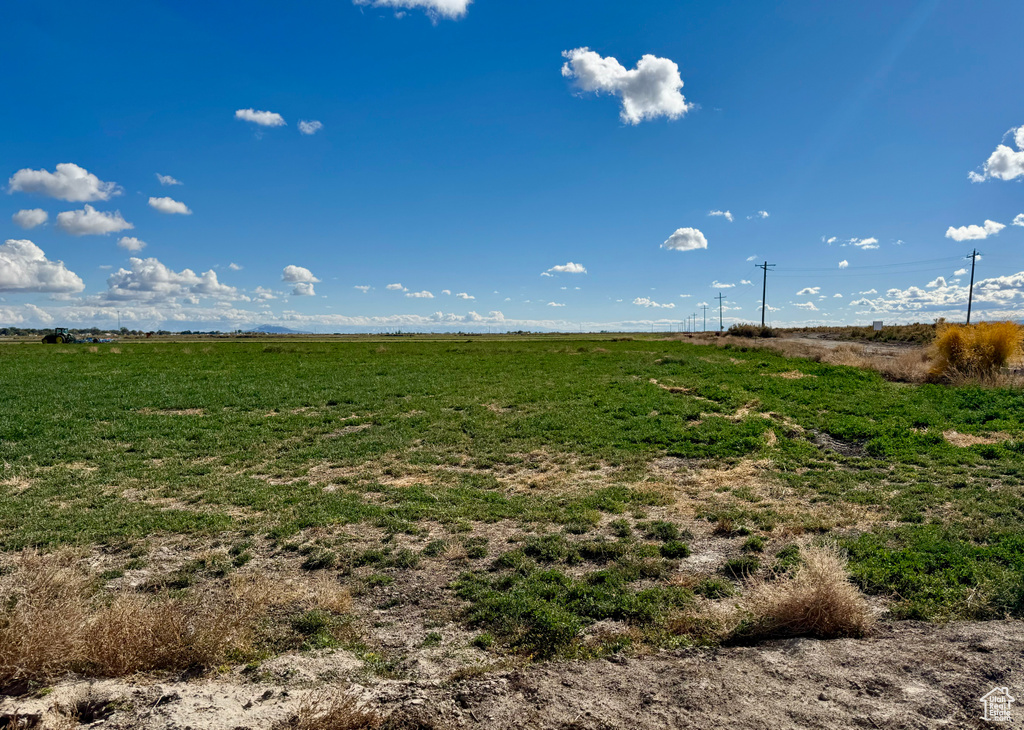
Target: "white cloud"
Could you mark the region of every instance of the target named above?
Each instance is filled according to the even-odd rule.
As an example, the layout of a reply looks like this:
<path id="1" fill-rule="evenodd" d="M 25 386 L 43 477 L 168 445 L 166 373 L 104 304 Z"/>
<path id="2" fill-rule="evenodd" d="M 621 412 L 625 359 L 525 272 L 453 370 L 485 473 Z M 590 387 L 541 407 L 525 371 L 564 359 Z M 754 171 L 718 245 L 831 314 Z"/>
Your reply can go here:
<path id="1" fill-rule="evenodd" d="M 48 219 L 48 214 L 44 209 L 30 209 L 20 210 L 12 216 L 12 221 L 20 227 L 27 230 L 45 224 Z"/>
<path id="2" fill-rule="evenodd" d="M 143 241 L 135 237 L 121 237 L 117 243 L 118 246 L 126 250 L 133 252 L 141 251 L 147 244 Z"/>
<path id="3" fill-rule="evenodd" d="M 821 241 L 831 245 L 839 239 L 835 236 L 828 237 L 822 236 Z"/>
<path id="4" fill-rule="evenodd" d="M 354 288 L 361 291 L 363 294 L 368 293 L 368 292 L 372 287 L 368 285 L 355 285 Z"/>
<path id="5" fill-rule="evenodd" d="M 833 298 L 844 298 L 842 294 L 841 293 L 837 293 L 833 295 Z"/>
<path id="6" fill-rule="evenodd" d="M 815 304 L 811 302 L 798 303 L 790 302 L 790 304 L 796 307 L 810 311 L 819 311 Z"/>
<path id="7" fill-rule="evenodd" d="M 851 245 L 859 248 L 863 250 L 871 250 L 880 248 L 877 238 L 871 237 L 865 239 L 853 238 L 842 244 L 844 246 Z"/>
<path id="8" fill-rule="evenodd" d="M 257 286 L 254 292 L 258 301 L 268 301 L 277 299 L 277 297 L 271 289 L 260 286 Z"/>
<path id="9" fill-rule="evenodd" d="M 452 294 L 451 290 L 447 289 L 445 289 L 441 291 L 441 294 L 449 296 Z"/>
<path id="10" fill-rule="evenodd" d="M 250 108 L 236 110 L 235 114 L 235 118 L 262 126 L 269 127 L 274 127 L 285 126 L 286 122 L 280 114 L 268 111 L 258 111 Z"/>
<path id="11" fill-rule="evenodd" d="M 973 182 L 981 182 L 988 178 L 995 178 L 1003 180 L 1011 180 L 1024 176 L 1024 125 L 1010 130 L 1005 136 L 1013 135 L 1018 151 L 1006 145 L 1000 144 L 984 164 L 982 173 L 973 172 L 969 173 L 969 179 Z"/>
<path id="12" fill-rule="evenodd" d="M 183 183 L 173 177 L 169 175 L 164 175 L 156 172 L 156 177 L 161 185 L 166 186 L 182 185 Z"/>
<path id="13" fill-rule="evenodd" d="M 1024 226 L 1024 213 L 1017 215 L 1012 222 L 1012 225 L 1017 226 Z"/>
<path id="14" fill-rule="evenodd" d="M 312 135 L 323 128 L 323 124 L 319 121 L 316 120 L 308 121 L 303 120 L 299 122 L 298 127 L 300 132 L 305 135 Z"/>
<path id="15" fill-rule="evenodd" d="M 68 270 L 62 261 L 49 261 L 42 250 L 31 241 L 23 240 L 9 239 L 0 248 L 0 292 L 31 292 L 70 293 L 79 292 L 84 289 L 84 283 L 76 274 Z"/>
<path id="16" fill-rule="evenodd" d="M 966 268 L 963 268 L 956 270 L 953 275 L 956 276 L 962 276 L 967 274 L 968 270 Z"/>
<path id="17" fill-rule="evenodd" d="M 671 60 L 645 54 L 634 69 L 628 70 L 612 57 L 604 58 L 587 48 L 583 47 L 562 52 L 567 61 L 562 68 L 562 76 L 574 79 L 583 91 L 619 95 L 622 101 L 621 118 L 624 122 L 636 125 L 643 121 L 663 116 L 673 119 L 679 118 L 692 108 L 680 92 L 683 85 L 677 64 Z"/>
<path id="18" fill-rule="evenodd" d="M 872 299 L 864 298 L 851 303 L 864 308 L 863 314 L 893 313 L 913 317 L 919 321 L 923 311 L 935 316 L 961 316 L 968 300 L 969 288 L 936 279 L 924 288 L 912 286 L 904 290 L 894 288 L 887 290 L 886 294 Z M 1024 300 L 1024 271 L 1011 275 L 987 279 L 976 282 L 974 290 L 974 302 L 977 310 L 979 304 L 987 303 L 1007 308 L 1001 314 L 993 314 L 990 309 L 986 314 L 1000 318 L 1018 318 L 1019 307 Z M 878 294 L 873 290 L 862 294 Z"/>
<path id="19" fill-rule="evenodd" d="M 150 197 L 148 202 L 149 206 L 162 213 L 167 214 L 172 214 L 191 215 L 192 211 L 183 203 L 175 200 L 169 197 Z"/>
<path id="20" fill-rule="evenodd" d="M 546 306 L 553 307 L 563 307 L 567 306 L 564 303 L 548 302 Z"/>
<path id="21" fill-rule="evenodd" d="M 749 255 L 746 259 L 747 262 L 751 262 L 756 260 L 758 257 L 754 255 L 750 256 Z"/>
<path id="22" fill-rule="evenodd" d="M 724 217 L 727 221 L 732 222 L 734 221 L 734 215 L 729 211 L 713 210 L 708 213 L 708 216 L 715 217 Z"/>
<path id="23" fill-rule="evenodd" d="M 310 282 L 306 282 L 296 282 L 293 287 L 292 291 L 292 295 L 297 296 L 315 296 L 315 292 L 314 283 Z"/>
<path id="24" fill-rule="evenodd" d="M 849 268 L 849 264 L 848 260 L 839 261 L 838 268 L 843 269 Z"/>
<path id="25" fill-rule="evenodd" d="M 797 296 L 816 295 L 820 293 L 820 287 L 806 287 L 797 292 Z"/>
<path id="26" fill-rule="evenodd" d="M 586 274 L 587 270 L 583 265 L 569 261 L 567 264 L 561 265 L 557 265 L 549 269 L 548 272 L 579 274 Z"/>
<path id="27" fill-rule="evenodd" d="M 860 294 L 863 295 L 872 295 L 878 293 L 876 292 L 878 291 L 873 288 L 872 289 L 865 291 L 861 291 Z"/>
<path id="28" fill-rule="evenodd" d="M 292 265 L 288 265 L 283 269 L 282 276 L 282 281 L 293 283 L 299 282 L 302 283 L 320 283 L 319 279 L 315 277 L 309 269 L 300 266 Z"/>
<path id="29" fill-rule="evenodd" d="M 238 271 L 243 269 L 244 267 L 243 266 L 233 262 L 232 262 L 228 264 L 228 269 L 232 271 Z"/>
<path id="30" fill-rule="evenodd" d="M 740 284 L 743 285 L 752 285 L 752 281 L 743 279 L 744 280 L 740 280 Z"/>
<path id="31" fill-rule="evenodd" d="M 755 214 L 746 216 L 748 220 L 756 218 L 761 219 L 766 219 L 770 217 L 770 212 L 763 210 L 758 210 Z"/>
<path id="32" fill-rule="evenodd" d="M 375 7 L 382 7 L 404 9 L 422 9 L 435 19 L 439 17 L 451 19 L 457 19 L 464 16 L 473 0 L 352 0 L 357 5 L 371 5 Z"/>
<path id="33" fill-rule="evenodd" d="M 997 234 L 1007 226 L 990 220 L 986 220 L 983 226 L 973 225 L 958 227 L 960 228 L 949 227 L 945 235 L 945 237 L 958 241 L 973 240 L 982 240 Z"/>
<path id="34" fill-rule="evenodd" d="M 110 275 L 107 280 L 108 289 L 103 298 L 109 301 L 171 302 L 179 298 L 188 303 L 197 304 L 200 297 L 224 298 L 236 298 L 237 290 L 218 281 L 216 272 L 210 270 L 199 275 L 187 268 L 177 273 L 155 258 L 144 259 L 133 257 L 129 259 L 130 269 L 122 268 Z"/>
<path id="35" fill-rule="evenodd" d="M 390 291 L 406 291 L 406 288 L 402 284 L 398 283 L 394 283 L 386 285 L 386 289 Z"/>
<path id="36" fill-rule="evenodd" d="M 406 293 L 406 297 L 411 298 L 422 298 L 433 299 L 434 295 L 430 292 L 425 290 L 418 292 L 412 292 Z"/>
<path id="37" fill-rule="evenodd" d="M 939 276 L 935 279 L 926 285 L 927 288 L 931 288 L 946 287 L 947 283 L 944 277 Z"/>
<path id="38" fill-rule="evenodd" d="M 465 300 L 475 300 L 475 296 L 470 295 L 464 292 L 461 292 L 455 295 L 457 298 Z"/>
<path id="39" fill-rule="evenodd" d="M 631 302 L 635 305 L 647 308 L 659 308 L 674 309 L 677 305 L 671 302 L 667 303 L 658 303 L 649 298 L 643 297 L 637 297 Z"/>
<path id="40" fill-rule="evenodd" d="M 115 183 L 103 181 L 83 168 L 73 163 L 59 163 L 54 174 L 44 170 L 23 169 L 16 172 L 9 180 L 8 189 L 11 193 L 16 192 L 35 193 L 70 202 L 92 202 L 100 200 L 107 200 L 121 192 Z"/>
<path id="41" fill-rule="evenodd" d="M 715 279 L 710 286 L 713 288 L 722 289 L 735 287 L 737 285 L 730 283 L 722 283 Z"/>
<path id="42" fill-rule="evenodd" d="M 112 214 L 98 211 L 86 203 L 83 210 L 61 212 L 57 216 L 57 227 L 74 236 L 91 235 L 104 235 L 134 228 L 133 224 L 124 220 L 119 211 Z"/>
<path id="43" fill-rule="evenodd" d="M 708 245 L 707 239 L 700 230 L 693 228 L 679 228 L 662 244 L 662 248 L 673 250 L 685 251 L 702 249 L 706 249 Z"/>

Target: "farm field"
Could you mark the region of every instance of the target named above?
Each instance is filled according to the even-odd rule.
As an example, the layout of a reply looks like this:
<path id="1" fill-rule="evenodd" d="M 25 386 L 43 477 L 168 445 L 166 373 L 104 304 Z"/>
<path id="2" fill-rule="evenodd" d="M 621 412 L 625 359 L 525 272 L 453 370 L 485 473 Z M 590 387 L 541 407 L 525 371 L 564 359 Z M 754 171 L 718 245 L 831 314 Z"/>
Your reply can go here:
<path id="1" fill-rule="evenodd" d="M 611 669 L 645 676 L 674 657 L 700 674 L 703 660 L 764 668 L 764 652 L 816 658 L 877 652 L 876 660 L 853 658 L 847 682 L 867 682 L 874 667 L 900 695 L 897 649 L 910 652 L 932 704 L 941 700 L 946 713 L 932 717 L 904 707 L 923 727 L 941 717 L 970 718 L 989 682 L 974 659 L 942 659 L 964 665 L 955 679 L 927 673 L 927 657 L 957 645 L 1004 673 L 1018 669 L 1011 647 L 1024 610 L 1024 391 L 893 383 L 870 371 L 783 357 L 770 351 L 636 337 L 490 338 L 133 342 L 88 346 L 0 344 L 0 600 L 0 713 L 42 713 L 92 680 L 113 699 L 100 701 L 108 727 L 175 727 L 174 711 L 199 712 L 190 693 L 225 691 L 225 727 L 287 723 L 302 693 L 322 684 L 352 685 L 396 727 L 514 726 L 516 710 L 579 673 L 612 684 Z M 823 543 L 841 551 L 853 586 L 866 597 L 875 629 L 834 631 L 835 641 L 812 641 L 785 624 L 762 624 L 742 607 L 754 587 L 785 580 Z M 653 727 L 679 725 L 682 710 L 654 688 L 651 701 L 636 709 L 592 706 L 585 713 L 538 717 L 538 727 L 615 727 L 647 706 Z M 114 620 L 112 606 L 139 622 L 161 610 L 180 617 L 179 652 L 163 652 Z M 35 615 L 41 626 L 69 625 L 68 614 L 85 627 L 43 660 L 16 646 Z M 195 652 L 196 624 L 228 627 Z M 879 719 L 894 719 L 884 687 L 871 695 Z M 40 588 L 39 575 L 60 583 L 65 605 L 46 603 L 57 582 Z M 117 656 L 95 649 L 100 637 L 125 647 Z M 853 720 L 832 708 L 821 715 L 842 728 Z M 778 727 L 811 722 L 778 710 Z M 246 714 L 245 697 L 277 696 Z M 817 698 L 819 679 L 804 679 Z"/>

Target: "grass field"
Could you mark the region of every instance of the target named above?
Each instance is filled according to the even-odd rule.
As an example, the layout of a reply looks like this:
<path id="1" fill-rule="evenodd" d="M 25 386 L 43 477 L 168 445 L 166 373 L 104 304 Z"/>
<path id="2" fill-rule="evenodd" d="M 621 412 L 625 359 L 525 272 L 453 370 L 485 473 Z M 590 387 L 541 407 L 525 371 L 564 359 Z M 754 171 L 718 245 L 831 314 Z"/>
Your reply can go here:
<path id="1" fill-rule="evenodd" d="M 853 582 L 898 618 L 989 618 L 1024 615 L 1024 394 L 1020 390 L 892 384 L 873 372 L 781 357 L 771 352 L 648 339 L 510 338 L 440 340 L 143 342 L 93 346 L 0 345 L 0 582 L 22 549 L 72 550 L 89 557 L 107 593 L 170 591 L 179 598 L 254 572 L 331 579 L 356 597 L 343 616 L 297 603 L 261 633 L 247 659 L 290 647 L 353 646 L 374 672 L 400 672 L 402 652 L 378 650 L 374 634 L 415 623 L 423 646 L 460 641 L 487 655 L 588 656 L 635 647 L 713 640 L 694 618 L 695 607 L 734 601 L 753 577 L 767 582 L 793 569 L 801 550 L 816 540 L 834 540 L 847 552 Z"/>

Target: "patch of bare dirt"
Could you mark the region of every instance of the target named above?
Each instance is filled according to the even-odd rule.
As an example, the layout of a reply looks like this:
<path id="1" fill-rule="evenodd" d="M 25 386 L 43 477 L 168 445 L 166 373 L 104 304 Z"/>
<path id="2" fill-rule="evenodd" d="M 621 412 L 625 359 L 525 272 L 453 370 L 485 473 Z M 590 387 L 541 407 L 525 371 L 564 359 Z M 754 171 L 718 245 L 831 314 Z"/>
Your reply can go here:
<path id="1" fill-rule="evenodd" d="M 771 377 L 776 377 L 786 379 L 793 379 L 816 378 L 817 376 L 805 373 L 796 370 L 771 374 Z"/>
<path id="2" fill-rule="evenodd" d="M 1024 623 L 1017 621 L 932 625 L 912 623 L 883 624 L 871 638 L 828 641 L 793 639 L 768 642 L 758 646 L 668 651 L 645 657 L 616 656 L 606 660 L 505 667 L 481 664 L 478 671 L 461 673 L 450 680 L 381 680 L 353 674 L 355 663 L 346 652 L 293 655 L 265 663 L 255 675 L 237 668 L 215 678 L 198 681 L 105 680 L 95 682 L 65 681 L 44 697 L 0 701 L 0 715 L 50 716 L 53 707 L 74 706 L 79 697 L 92 696 L 104 710 L 103 730 L 178 730 L 188 727 L 210 730 L 268 730 L 295 713 L 308 694 L 332 687 L 351 694 L 385 719 L 384 728 L 523 730 L 613 730 L 699 728 L 844 730 L 857 727 L 922 729 L 983 727 L 981 697 L 995 687 L 1019 688 L 1024 664 L 1019 648 L 1024 639 Z"/>
<path id="3" fill-rule="evenodd" d="M 1012 439 L 1010 434 L 999 432 L 992 433 L 987 436 L 982 436 L 960 433 L 954 430 L 948 430 L 943 432 L 943 436 L 948 443 L 954 446 L 963 448 L 978 445 L 987 445 L 999 443 Z"/>
<path id="4" fill-rule="evenodd" d="M 173 409 L 159 409 L 143 408 L 138 412 L 148 415 L 192 416 L 201 416 L 205 415 L 205 410 L 201 408 Z"/>

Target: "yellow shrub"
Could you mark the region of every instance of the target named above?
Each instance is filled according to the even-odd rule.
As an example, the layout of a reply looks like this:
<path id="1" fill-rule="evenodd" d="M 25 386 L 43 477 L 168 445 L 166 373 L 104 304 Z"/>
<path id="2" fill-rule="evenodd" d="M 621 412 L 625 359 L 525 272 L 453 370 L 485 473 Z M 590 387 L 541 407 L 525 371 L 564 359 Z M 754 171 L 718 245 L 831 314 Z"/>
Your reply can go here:
<path id="1" fill-rule="evenodd" d="M 1021 349 L 1024 342 L 1024 328 L 1012 322 L 985 322 L 973 325 L 940 325 L 933 349 L 934 362 L 929 374 L 932 381 L 948 381 L 964 377 L 985 379 L 994 376 L 1013 359 L 1021 354 Z"/>

